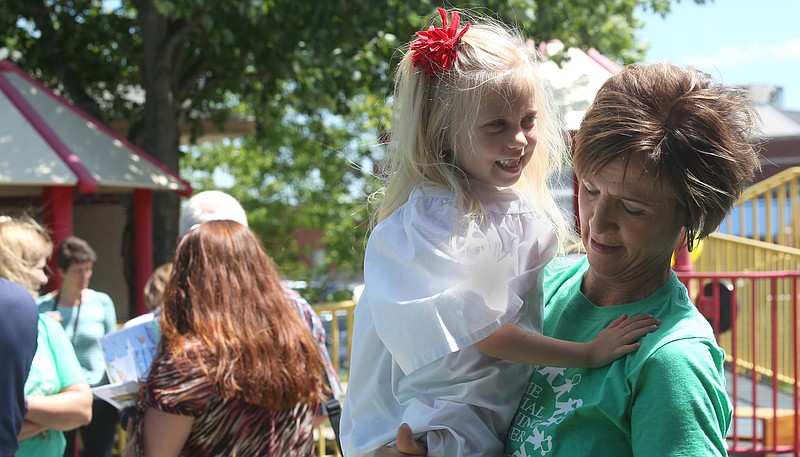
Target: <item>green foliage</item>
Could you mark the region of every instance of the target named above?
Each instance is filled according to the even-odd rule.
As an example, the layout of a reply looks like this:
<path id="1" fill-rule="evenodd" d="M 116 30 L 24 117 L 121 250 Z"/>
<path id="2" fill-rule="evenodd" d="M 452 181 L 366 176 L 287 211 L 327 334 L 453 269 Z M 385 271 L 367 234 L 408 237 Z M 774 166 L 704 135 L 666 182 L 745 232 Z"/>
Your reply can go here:
<path id="1" fill-rule="evenodd" d="M 369 217 L 366 197 L 379 185 L 371 175 L 373 162 L 382 152 L 377 139 L 386 122 L 386 101 L 399 46 L 414 35 L 442 3 L 437 1 L 369 0 L 121 0 L 3 0 L 0 4 L 0 45 L 9 48 L 17 63 L 106 123 L 123 121 L 130 126 L 129 137 L 156 158 L 177 170 L 179 156 L 177 121 L 187 122 L 195 136 L 202 134 L 203 119 L 222 123 L 233 113 L 253 117 L 257 129 L 252 136 L 236 141 L 188 148 L 181 169 L 198 190 L 214 187 L 214 172 L 232 177 L 233 183 L 227 190 L 241 200 L 249 213 L 252 225 L 288 276 L 299 279 L 328 274 L 335 270 L 359 270 Z M 641 58 L 645 47 L 635 39 L 640 24 L 633 15 L 637 7 L 667 14 L 671 0 L 487 0 L 479 7 L 524 29 L 535 41 L 559 39 L 568 46 L 592 47 L 624 64 Z M 309 271 L 302 261 L 312 255 L 296 244 L 293 234 L 299 228 L 322 230 L 326 257 L 320 263 L 320 271 Z M 156 230 L 155 261 L 170 252 L 176 230 L 167 221 L 163 231 Z M 447 6 L 474 8 L 474 2 L 451 1 Z M 131 97 L 131 88 L 147 93 Z"/>
<path id="2" fill-rule="evenodd" d="M 328 127 L 323 138 L 311 133 L 320 121 L 301 118 L 272 124 L 258 135 L 241 140 L 208 144 L 191 149 L 183 161 L 184 175 L 197 185 L 197 190 L 216 188 L 215 173 L 233 181 L 231 185 L 221 189 L 235 196 L 245 206 L 251 226 L 261 237 L 268 251 L 288 278 L 306 280 L 330 277 L 333 271 L 359 271 L 369 215 L 365 202 L 367 195 L 376 189 L 377 181 L 358 163 L 369 154 L 368 148 L 355 142 L 342 150 L 333 145 L 347 144 L 349 131 Z M 315 254 L 312 246 L 299 246 L 295 235 L 298 230 L 318 232 L 321 237 L 317 248 L 324 248 L 324 258 L 317 258 L 317 269 L 308 266 Z M 269 138 L 283 138 L 280 144 L 271 143 Z"/>

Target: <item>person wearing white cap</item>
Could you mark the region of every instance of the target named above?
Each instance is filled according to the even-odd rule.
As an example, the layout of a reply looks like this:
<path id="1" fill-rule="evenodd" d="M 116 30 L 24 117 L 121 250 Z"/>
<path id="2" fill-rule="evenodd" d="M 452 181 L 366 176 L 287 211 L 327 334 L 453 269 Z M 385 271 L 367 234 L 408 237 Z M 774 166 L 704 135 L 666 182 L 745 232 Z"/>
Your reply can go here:
<path id="1" fill-rule="evenodd" d="M 248 223 L 246 214 L 242 206 L 233 196 L 221 191 L 211 190 L 201 192 L 189 198 L 181 212 L 179 223 L 179 238 L 186 234 L 192 228 L 201 223 L 213 220 L 231 220 L 248 227 Z"/>

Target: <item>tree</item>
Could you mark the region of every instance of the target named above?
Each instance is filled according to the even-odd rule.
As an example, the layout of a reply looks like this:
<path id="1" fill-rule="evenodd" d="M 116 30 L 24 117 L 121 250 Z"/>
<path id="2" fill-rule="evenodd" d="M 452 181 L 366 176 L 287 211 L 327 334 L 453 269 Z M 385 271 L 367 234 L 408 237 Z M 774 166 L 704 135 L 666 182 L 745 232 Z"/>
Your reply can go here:
<path id="1" fill-rule="evenodd" d="M 340 215 L 354 213 L 352 224 L 363 227 L 364 212 L 357 212 L 358 205 L 345 198 L 359 179 L 365 183 L 361 197 L 375 184 L 349 166 L 379 151 L 378 139 L 365 140 L 365 132 L 382 130 L 385 99 L 398 45 L 413 35 L 440 4 L 434 1 L 372 0 L 205 0 L 4 0 L 0 5 L 0 45 L 11 50 L 17 64 L 103 122 L 125 121 L 130 127 L 129 139 L 176 172 L 182 153 L 179 147 L 179 122 L 189 122 L 199 134 L 203 120 L 223 121 L 234 112 L 254 117 L 257 132 L 239 150 L 252 152 L 229 162 L 215 147 L 203 148 L 193 167 L 224 165 L 240 183 L 235 192 L 254 211 L 271 198 L 285 198 L 286 211 L 275 211 L 255 226 L 257 230 L 280 225 L 264 222 L 269 218 L 287 218 L 331 230 L 344 228 Z M 666 15 L 671 0 L 487 0 L 482 7 L 525 28 L 535 40 L 559 39 L 568 46 L 591 47 L 625 63 L 641 59 L 645 47 L 636 41 L 635 32 L 641 25 L 634 17 L 635 8 L 648 8 Z M 175 245 L 177 196 L 158 193 L 154 202 L 154 262 L 166 262 Z M 260 236 L 276 247 L 287 234 L 262 232 Z M 147 96 L 142 104 L 127 96 L 131 88 L 141 88 Z M 345 250 L 336 252 L 338 262 L 348 262 Z M 452 1 L 452 5 L 469 7 L 471 2 Z M 339 235 L 352 244 L 353 236 Z"/>

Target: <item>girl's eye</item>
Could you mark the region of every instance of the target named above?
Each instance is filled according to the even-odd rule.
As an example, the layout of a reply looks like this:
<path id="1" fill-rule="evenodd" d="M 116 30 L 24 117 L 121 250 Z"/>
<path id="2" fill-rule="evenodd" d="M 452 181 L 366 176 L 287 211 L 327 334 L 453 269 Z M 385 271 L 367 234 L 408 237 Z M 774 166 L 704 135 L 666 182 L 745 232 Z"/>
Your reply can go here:
<path id="1" fill-rule="evenodd" d="M 502 119 L 498 119 L 488 122 L 486 125 L 487 128 L 494 131 L 498 131 L 503 129 L 505 125 L 505 123 Z"/>
<path id="2" fill-rule="evenodd" d="M 525 116 L 522 120 L 520 125 L 524 128 L 531 128 L 535 126 L 536 120 L 536 114 L 532 114 L 527 116 Z"/>

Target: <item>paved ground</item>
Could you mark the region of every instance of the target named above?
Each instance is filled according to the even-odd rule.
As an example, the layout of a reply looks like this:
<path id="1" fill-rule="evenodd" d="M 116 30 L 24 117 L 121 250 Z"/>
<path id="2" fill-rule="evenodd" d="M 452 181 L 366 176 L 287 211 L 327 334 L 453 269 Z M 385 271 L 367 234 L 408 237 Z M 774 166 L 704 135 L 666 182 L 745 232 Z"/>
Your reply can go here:
<path id="1" fill-rule="evenodd" d="M 752 378 L 739 375 L 736 381 L 736 391 L 737 389 L 736 402 L 737 406 L 746 406 L 750 407 L 754 406 L 754 402 L 753 383 Z M 773 407 L 773 402 L 772 387 L 763 383 L 757 383 L 755 387 L 755 399 L 758 407 Z M 736 421 L 736 430 L 738 435 L 753 435 L 753 419 L 739 418 Z M 783 409 L 793 409 L 793 399 L 792 395 L 779 391 L 777 398 L 777 407 Z M 726 380 L 728 393 L 733 399 L 733 375 L 731 371 L 726 371 Z M 756 436 L 762 436 L 763 433 L 761 421 L 756 421 Z M 770 454 L 774 456 L 792 456 L 792 453 L 784 454 Z M 738 455 L 764 455 L 762 454 L 735 454 Z M 729 436 L 732 435 L 734 426 L 732 426 Z M 740 445 L 749 445 L 749 443 L 740 443 Z"/>

